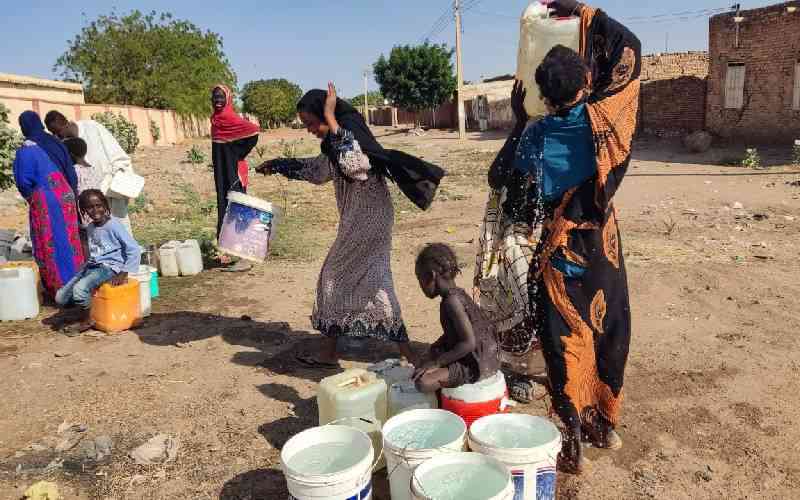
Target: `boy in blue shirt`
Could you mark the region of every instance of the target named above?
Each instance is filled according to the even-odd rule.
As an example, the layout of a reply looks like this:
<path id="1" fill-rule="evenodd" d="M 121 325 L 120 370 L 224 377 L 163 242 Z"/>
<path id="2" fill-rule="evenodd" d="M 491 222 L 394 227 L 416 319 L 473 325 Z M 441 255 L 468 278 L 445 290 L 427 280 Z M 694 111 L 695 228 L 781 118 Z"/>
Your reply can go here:
<path id="1" fill-rule="evenodd" d="M 79 195 L 79 207 L 82 215 L 92 221 L 87 228 L 87 235 L 90 257 L 79 273 L 56 293 L 56 302 L 62 307 L 72 303 L 77 304 L 82 310 L 80 325 L 65 330 L 66 335 L 75 335 L 91 329 L 90 312 L 92 295 L 102 284 L 109 283 L 113 286 L 118 286 L 127 282 L 128 274 L 137 272 L 140 264 L 141 248 L 118 219 L 112 217 L 108 200 L 100 190 L 88 189 Z"/>

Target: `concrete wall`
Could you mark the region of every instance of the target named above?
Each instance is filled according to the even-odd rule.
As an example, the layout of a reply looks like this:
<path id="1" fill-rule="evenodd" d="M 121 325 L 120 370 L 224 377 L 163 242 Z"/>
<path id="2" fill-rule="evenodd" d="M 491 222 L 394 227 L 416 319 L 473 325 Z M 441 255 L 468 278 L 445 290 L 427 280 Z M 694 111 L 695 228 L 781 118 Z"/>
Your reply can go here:
<path id="1" fill-rule="evenodd" d="M 770 143 L 792 141 L 800 137 L 800 111 L 792 109 L 793 86 L 795 65 L 800 58 L 800 2 L 796 1 L 739 13 L 745 19 L 739 26 L 737 47 L 737 31 L 733 13 L 711 17 L 709 31 L 710 65 L 707 105 L 707 126 L 713 132 L 725 138 L 742 139 L 752 143 L 761 142 Z M 725 97 L 724 90 L 728 63 L 743 63 L 745 67 L 744 104 L 741 109 L 725 109 L 724 101 Z M 794 13 L 787 12 L 788 6 L 797 7 Z"/>
<path id="2" fill-rule="evenodd" d="M 179 117 L 174 111 L 143 108 L 134 106 L 91 104 L 74 104 L 37 99 L 19 98 L 8 98 L 0 96 L 0 102 L 10 109 L 10 125 L 19 131 L 18 118 L 21 113 L 27 110 L 37 111 L 43 119 L 47 112 L 54 110 L 58 111 L 71 120 L 91 119 L 92 115 L 109 111 L 121 115 L 136 124 L 140 146 L 167 145 L 179 143 L 189 138 L 204 137 L 210 135 L 210 122 L 208 118 L 200 117 Z M 151 119 L 157 124 L 160 130 L 160 136 L 157 142 L 153 140 L 150 130 L 150 123 Z M 256 121 L 250 116 L 250 121 Z"/>
<path id="3" fill-rule="evenodd" d="M 14 75 L 0 74 L 0 102 L 10 110 L 10 125 L 19 131 L 18 118 L 21 113 L 28 110 L 36 111 L 42 118 L 51 110 L 59 111 L 71 120 L 91 119 L 92 115 L 109 111 L 119 114 L 136 124 L 140 146 L 167 145 L 179 143 L 190 138 L 205 137 L 210 135 L 210 120 L 206 117 L 182 117 L 170 110 L 149 109 L 135 106 L 94 104 L 86 104 L 84 100 L 83 87 L 79 84 L 74 84 Z M 150 130 L 151 119 L 160 128 L 160 136 L 157 142 L 153 140 Z M 251 116 L 245 117 L 254 123 L 259 121 Z"/>
<path id="4" fill-rule="evenodd" d="M 84 104 L 84 98 L 83 85 L 16 75 L 4 74 L 0 73 L 0 98 L 15 99 L 40 99 L 75 104 Z"/>

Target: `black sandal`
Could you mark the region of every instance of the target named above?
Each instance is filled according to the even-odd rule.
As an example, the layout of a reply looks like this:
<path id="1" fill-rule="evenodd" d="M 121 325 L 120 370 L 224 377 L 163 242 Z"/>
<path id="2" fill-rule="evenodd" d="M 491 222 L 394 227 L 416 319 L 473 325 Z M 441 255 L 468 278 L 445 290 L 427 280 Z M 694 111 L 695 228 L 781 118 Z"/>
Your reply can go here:
<path id="1" fill-rule="evenodd" d="M 337 363 L 328 363 L 320 361 L 308 353 L 296 355 L 296 360 L 307 367 L 312 368 L 318 368 L 322 369 L 331 370 L 339 369 L 340 365 Z"/>

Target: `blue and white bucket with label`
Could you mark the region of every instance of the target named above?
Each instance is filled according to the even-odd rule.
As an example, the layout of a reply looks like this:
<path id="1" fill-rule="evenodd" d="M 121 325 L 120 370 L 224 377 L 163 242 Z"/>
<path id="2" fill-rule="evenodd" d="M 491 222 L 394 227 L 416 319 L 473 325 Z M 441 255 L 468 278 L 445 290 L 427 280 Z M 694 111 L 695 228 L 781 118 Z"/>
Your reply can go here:
<path id="1" fill-rule="evenodd" d="M 469 445 L 471 450 L 496 458 L 506 466 L 511 474 L 514 487 L 514 500 L 556 500 L 556 473 L 557 457 L 561 449 L 562 437 L 557 427 L 549 420 L 545 418 L 521 414 L 497 414 L 481 418 L 472 425 L 469 432 Z"/>
<path id="2" fill-rule="evenodd" d="M 233 191 L 227 194 L 228 205 L 220 232 L 218 244 L 221 250 L 229 255 L 256 262 L 263 262 L 267 257 L 270 247 L 270 243 L 274 236 L 275 212 L 273 204 L 255 197 Z"/>

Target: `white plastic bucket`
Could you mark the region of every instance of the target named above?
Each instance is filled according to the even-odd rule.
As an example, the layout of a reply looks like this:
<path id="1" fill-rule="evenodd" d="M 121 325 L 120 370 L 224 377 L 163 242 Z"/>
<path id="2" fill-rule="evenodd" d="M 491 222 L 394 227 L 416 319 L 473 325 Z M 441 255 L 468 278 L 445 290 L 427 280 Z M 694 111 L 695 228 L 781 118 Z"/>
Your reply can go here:
<path id="1" fill-rule="evenodd" d="M 269 251 L 270 243 L 274 236 L 274 209 L 271 203 L 251 196 L 236 192 L 228 192 L 228 205 L 220 232 L 218 243 L 219 248 L 227 254 L 256 262 L 263 262 L 267 257 Z"/>
<path id="2" fill-rule="evenodd" d="M 471 450 L 497 459 L 507 467 L 512 476 L 515 492 L 514 500 L 555 500 L 556 486 L 556 460 L 561 448 L 562 438 L 558 428 L 549 420 L 545 418 L 521 414 L 498 414 L 484 417 L 476 421 L 471 427 L 469 433 L 469 445 Z"/>
<path id="3" fill-rule="evenodd" d="M 149 317 L 152 312 L 152 305 L 151 286 L 152 274 L 150 266 L 140 266 L 139 272 L 131 276 L 140 283 L 139 289 L 140 297 L 140 312 L 142 318 Z"/>
<path id="4" fill-rule="evenodd" d="M 439 456 L 427 461 L 415 469 L 411 482 L 412 500 L 516 500 L 510 474 L 504 465 L 495 458 L 475 453 L 456 453 Z"/>
<path id="5" fill-rule="evenodd" d="M 412 499 L 410 484 L 412 473 L 417 466 L 425 461 L 442 454 L 455 453 L 464 451 L 467 431 L 465 423 L 459 416 L 447 411 L 435 409 L 417 409 L 407 411 L 389 419 L 383 426 L 383 448 L 387 464 L 387 472 L 390 484 L 390 493 L 392 500 L 408 500 Z M 417 431 L 416 437 L 406 434 L 410 428 Z"/>
<path id="6" fill-rule="evenodd" d="M 281 462 L 291 499 L 296 500 L 372 500 L 372 486 L 371 482 L 374 452 L 370 439 L 364 432 L 347 426 L 337 425 L 328 425 L 309 429 L 294 436 L 285 444 L 281 452 Z"/>

